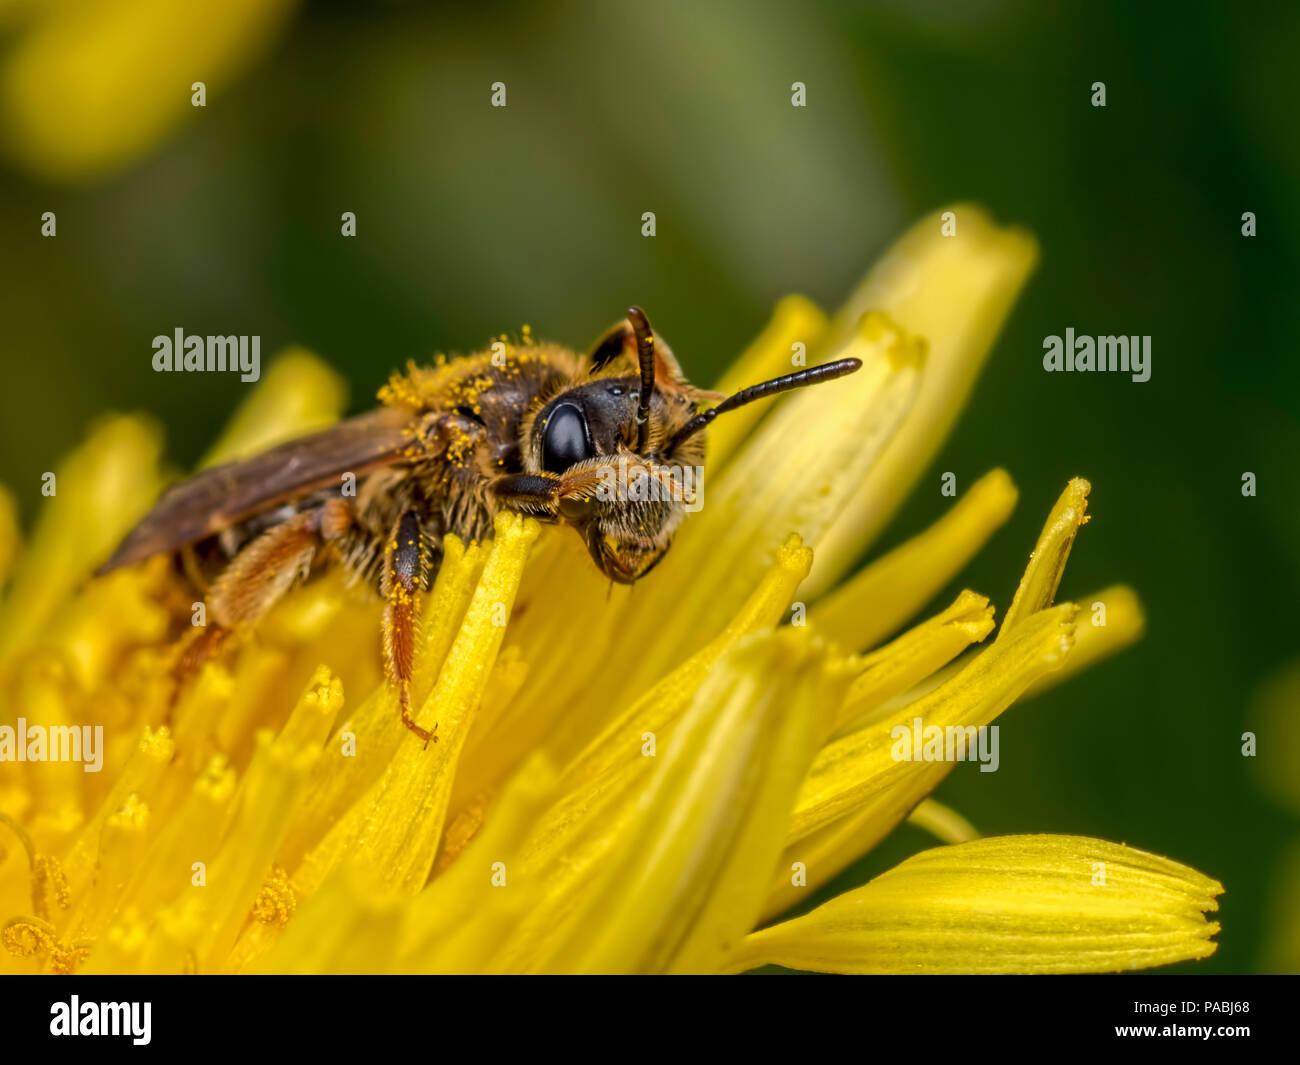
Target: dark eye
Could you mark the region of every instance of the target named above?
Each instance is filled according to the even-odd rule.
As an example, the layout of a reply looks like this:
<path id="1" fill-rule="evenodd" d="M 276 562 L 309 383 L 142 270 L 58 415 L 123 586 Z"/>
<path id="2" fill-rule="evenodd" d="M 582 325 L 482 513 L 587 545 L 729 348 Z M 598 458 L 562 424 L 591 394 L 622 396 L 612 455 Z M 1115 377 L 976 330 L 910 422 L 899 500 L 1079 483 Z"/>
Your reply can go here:
<path id="1" fill-rule="evenodd" d="M 547 420 L 543 442 L 543 469 L 553 473 L 562 473 L 577 463 L 592 457 L 592 451 L 588 442 L 586 421 L 581 409 L 571 404 L 565 403 L 554 408 Z"/>

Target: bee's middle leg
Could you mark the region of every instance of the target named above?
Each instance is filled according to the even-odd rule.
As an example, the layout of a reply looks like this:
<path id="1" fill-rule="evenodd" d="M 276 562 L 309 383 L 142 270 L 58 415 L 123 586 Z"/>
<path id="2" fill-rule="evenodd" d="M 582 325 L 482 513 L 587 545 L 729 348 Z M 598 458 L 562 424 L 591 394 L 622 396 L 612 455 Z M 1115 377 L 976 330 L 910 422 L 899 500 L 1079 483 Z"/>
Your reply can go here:
<path id="1" fill-rule="evenodd" d="M 386 670 L 390 681 L 395 687 L 403 724 L 427 745 L 437 741 L 436 723 L 431 731 L 416 724 L 410 708 L 410 686 L 414 670 L 415 648 L 420 607 L 420 593 L 427 583 L 428 555 L 423 531 L 416 513 L 407 511 L 397 520 L 385 544 L 381 590 L 385 601 L 384 616 L 384 650 Z"/>

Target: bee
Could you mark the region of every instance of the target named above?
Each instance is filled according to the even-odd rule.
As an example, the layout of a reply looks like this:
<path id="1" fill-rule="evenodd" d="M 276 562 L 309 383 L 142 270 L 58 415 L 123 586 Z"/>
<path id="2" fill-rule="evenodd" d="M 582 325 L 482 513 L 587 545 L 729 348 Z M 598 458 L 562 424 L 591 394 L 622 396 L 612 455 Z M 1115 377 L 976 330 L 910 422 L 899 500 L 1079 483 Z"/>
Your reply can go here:
<path id="1" fill-rule="evenodd" d="M 496 344 L 491 349 L 431 367 L 410 366 L 380 390 L 380 408 L 246 459 L 213 467 L 171 487 L 123 541 L 98 575 L 169 552 L 204 596 L 207 624 L 179 656 L 177 687 L 230 637 L 254 626 L 293 585 L 327 559 L 344 567 L 350 581 L 377 590 L 383 602 L 383 662 L 405 726 L 427 744 L 437 737 L 413 720 L 409 698 L 421 598 L 438 572 L 444 535 L 451 533 L 467 543 L 490 538 L 495 513 L 504 509 L 572 527 L 581 538 L 597 568 L 613 582 L 630 584 L 645 576 L 666 553 L 687 509 L 687 493 L 671 471 L 703 466 L 706 428 L 715 418 L 758 399 L 855 372 L 861 361 L 843 359 L 759 383 L 728 397 L 691 386 L 668 346 L 656 337 L 643 310 L 634 306 L 583 355 L 550 343 Z M 617 486 L 639 477 L 657 492 L 610 491 L 610 470 L 617 467 Z"/>

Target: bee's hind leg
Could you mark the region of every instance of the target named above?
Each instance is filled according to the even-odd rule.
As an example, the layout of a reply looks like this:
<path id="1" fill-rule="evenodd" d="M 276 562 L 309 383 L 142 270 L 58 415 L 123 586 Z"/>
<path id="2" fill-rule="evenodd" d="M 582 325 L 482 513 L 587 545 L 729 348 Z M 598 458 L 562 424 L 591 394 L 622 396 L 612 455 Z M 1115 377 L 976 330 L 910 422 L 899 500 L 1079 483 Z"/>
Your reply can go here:
<path id="1" fill-rule="evenodd" d="M 319 508 L 304 511 L 275 526 L 244 547 L 209 588 L 205 597 L 206 625 L 186 643 L 174 668 L 173 711 L 182 688 L 238 632 L 256 624 L 310 567 L 319 545 L 339 537 L 353 522 L 352 507 L 340 499 L 331 499 Z"/>
<path id="2" fill-rule="evenodd" d="M 410 686 L 414 670 L 415 650 L 420 608 L 420 592 L 427 586 L 429 551 L 419 520 L 415 513 L 407 510 L 396 522 L 384 546 L 381 590 L 385 603 L 383 622 L 383 640 L 386 672 L 396 691 L 403 724 L 427 745 L 437 741 L 436 724 L 432 730 L 421 727 L 412 716 L 410 704 Z"/>

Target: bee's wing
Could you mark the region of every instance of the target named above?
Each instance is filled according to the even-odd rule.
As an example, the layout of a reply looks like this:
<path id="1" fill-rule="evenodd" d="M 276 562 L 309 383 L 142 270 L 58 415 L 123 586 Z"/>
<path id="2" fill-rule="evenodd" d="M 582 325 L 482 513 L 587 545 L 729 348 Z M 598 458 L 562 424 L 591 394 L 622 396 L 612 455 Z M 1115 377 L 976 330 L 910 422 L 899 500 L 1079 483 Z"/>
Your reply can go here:
<path id="1" fill-rule="evenodd" d="M 167 489 L 153 508 L 125 538 L 111 558 L 96 571 L 96 575 L 196 542 L 297 495 L 337 482 L 343 473 L 357 473 L 398 462 L 412 439 L 405 429 L 410 423 L 410 414 L 399 409 L 381 408 L 287 443 L 253 457 L 213 467 Z"/>

